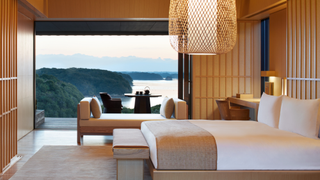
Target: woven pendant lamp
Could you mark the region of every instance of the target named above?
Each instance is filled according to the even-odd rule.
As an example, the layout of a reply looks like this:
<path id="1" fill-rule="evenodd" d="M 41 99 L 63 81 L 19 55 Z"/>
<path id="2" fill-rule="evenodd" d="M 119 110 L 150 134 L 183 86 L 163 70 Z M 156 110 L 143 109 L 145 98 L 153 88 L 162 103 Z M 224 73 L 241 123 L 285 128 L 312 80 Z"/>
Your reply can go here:
<path id="1" fill-rule="evenodd" d="M 182 53 L 198 55 L 205 54 L 213 55 L 226 53 L 233 49 L 236 42 L 237 31 L 236 5 L 235 0 L 170 0 L 169 19 L 169 36 L 171 45 L 177 52 Z"/>

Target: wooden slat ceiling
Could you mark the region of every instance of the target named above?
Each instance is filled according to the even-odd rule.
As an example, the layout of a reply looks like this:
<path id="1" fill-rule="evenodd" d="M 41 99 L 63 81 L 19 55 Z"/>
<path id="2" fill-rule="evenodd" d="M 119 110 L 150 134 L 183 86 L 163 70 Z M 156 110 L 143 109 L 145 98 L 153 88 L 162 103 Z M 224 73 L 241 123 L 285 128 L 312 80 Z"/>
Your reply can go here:
<path id="1" fill-rule="evenodd" d="M 168 21 L 39 21 L 35 23 L 35 27 L 36 35 L 168 35 Z"/>

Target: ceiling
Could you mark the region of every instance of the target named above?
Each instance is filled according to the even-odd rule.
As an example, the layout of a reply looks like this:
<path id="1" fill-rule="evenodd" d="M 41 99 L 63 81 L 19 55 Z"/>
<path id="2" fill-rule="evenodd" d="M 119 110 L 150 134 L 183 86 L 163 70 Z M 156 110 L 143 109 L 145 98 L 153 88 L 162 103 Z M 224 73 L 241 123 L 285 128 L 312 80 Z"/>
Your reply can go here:
<path id="1" fill-rule="evenodd" d="M 36 35 L 168 35 L 168 21 L 36 21 L 35 24 L 35 31 Z"/>

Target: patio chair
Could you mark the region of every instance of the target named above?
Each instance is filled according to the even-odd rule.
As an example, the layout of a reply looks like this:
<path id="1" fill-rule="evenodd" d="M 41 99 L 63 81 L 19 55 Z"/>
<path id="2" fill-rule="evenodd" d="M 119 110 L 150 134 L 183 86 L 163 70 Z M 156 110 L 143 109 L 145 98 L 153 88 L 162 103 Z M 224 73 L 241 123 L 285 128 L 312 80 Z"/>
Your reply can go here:
<path id="1" fill-rule="evenodd" d="M 121 103 L 121 99 L 119 98 L 111 98 L 111 96 L 106 92 L 100 92 L 100 96 L 102 100 L 104 106 L 104 110 L 103 113 L 121 113 L 122 107 L 123 107 Z"/>
<path id="2" fill-rule="evenodd" d="M 250 118 L 249 113 L 249 109 L 241 109 L 237 107 L 230 107 L 230 102 L 227 100 L 216 100 L 221 117 L 222 120 L 249 120 Z"/>

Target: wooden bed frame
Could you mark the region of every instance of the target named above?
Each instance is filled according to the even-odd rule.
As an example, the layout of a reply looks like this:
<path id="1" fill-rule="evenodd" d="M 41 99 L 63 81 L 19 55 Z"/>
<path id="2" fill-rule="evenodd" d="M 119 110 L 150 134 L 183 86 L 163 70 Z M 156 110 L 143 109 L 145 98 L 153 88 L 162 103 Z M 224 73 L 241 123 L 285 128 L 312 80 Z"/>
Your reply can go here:
<path id="1" fill-rule="evenodd" d="M 153 180 L 320 180 L 320 170 L 311 171 L 305 170 L 307 171 L 301 170 L 291 170 L 293 171 L 287 170 L 266 170 L 262 171 L 258 170 L 254 171 L 255 170 L 242 170 L 236 171 L 224 170 L 226 171 L 220 170 L 211 170 L 206 171 L 196 170 L 159 170 L 155 169 L 150 159 L 147 162 Z"/>

